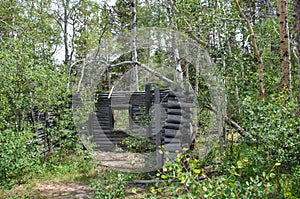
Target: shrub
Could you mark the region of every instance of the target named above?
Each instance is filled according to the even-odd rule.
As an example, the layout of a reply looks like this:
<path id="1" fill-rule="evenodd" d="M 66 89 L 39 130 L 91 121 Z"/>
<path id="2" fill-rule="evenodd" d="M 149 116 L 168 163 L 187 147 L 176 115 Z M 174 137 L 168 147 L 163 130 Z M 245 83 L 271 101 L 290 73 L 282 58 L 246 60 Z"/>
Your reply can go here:
<path id="1" fill-rule="evenodd" d="M 300 118 L 296 117 L 297 101 L 292 101 L 290 102 L 282 96 L 273 96 L 269 103 L 265 102 L 256 101 L 250 98 L 247 98 L 242 102 L 240 120 L 246 131 L 251 133 L 258 139 L 257 152 L 264 157 L 269 157 L 268 160 L 274 160 L 290 166 L 297 164 L 300 156 L 300 134 L 296 132 L 299 127 Z"/>
<path id="2" fill-rule="evenodd" d="M 151 187 L 150 190 L 151 194 L 147 198 L 155 198 L 159 195 L 175 198 L 217 198 L 215 199 L 224 198 L 268 198 L 273 194 L 274 190 L 272 187 L 272 180 L 275 176 L 274 170 L 279 164 L 274 165 L 268 172 L 261 173 L 263 175 L 249 176 L 243 176 L 239 169 L 245 166 L 240 161 L 238 167 L 232 166 L 224 173 L 217 172 L 218 175 L 214 175 L 210 177 L 206 174 L 204 169 L 199 167 L 199 160 L 181 155 L 174 162 L 170 162 L 163 167 L 162 171 L 157 174 L 159 178 L 157 179 L 166 179 L 166 181 L 157 185 L 156 187 Z M 186 170 L 182 163 L 183 159 L 189 162 L 189 170 Z"/>
<path id="3" fill-rule="evenodd" d="M 32 144 L 32 137 L 33 137 L 32 133 L 26 131 L 22 131 L 16 132 L 8 129 L 0 133 L 0 140 L 1 146 L 0 153 L 1 157 L 0 166 L 0 186 L 8 187 L 16 183 L 22 183 L 26 175 L 31 172 L 35 165 L 39 160 L 39 155 L 37 151 Z"/>
<path id="4" fill-rule="evenodd" d="M 120 173 L 109 169 L 102 172 L 100 177 L 101 177 L 99 181 L 91 184 L 91 187 L 94 188 L 94 196 L 90 197 L 90 199 L 108 199 L 125 198 L 126 185 L 126 181 L 132 179 L 132 175 L 124 173 Z"/>

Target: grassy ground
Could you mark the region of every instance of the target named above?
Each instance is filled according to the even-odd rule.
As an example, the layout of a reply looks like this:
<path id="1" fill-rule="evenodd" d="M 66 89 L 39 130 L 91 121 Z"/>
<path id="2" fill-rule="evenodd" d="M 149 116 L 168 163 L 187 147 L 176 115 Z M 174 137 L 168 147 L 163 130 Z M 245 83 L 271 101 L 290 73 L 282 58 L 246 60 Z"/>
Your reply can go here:
<path id="1" fill-rule="evenodd" d="M 81 165 L 76 163 L 73 157 L 69 157 L 75 164 L 57 165 L 47 166 L 40 174 L 35 176 L 24 184 L 18 185 L 14 185 L 11 189 L 7 190 L 2 189 L 0 193 L 0 198 L 18 199 L 21 198 L 25 199 L 34 198 L 38 199 L 41 198 L 73 199 L 79 198 L 83 199 L 92 198 L 96 198 L 94 193 L 98 191 L 98 196 L 100 190 L 104 194 L 108 194 L 106 198 L 118 191 L 121 193 L 126 195 L 126 198 L 144 198 L 145 192 L 147 192 L 148 188 L 147 186 L 137 185 L 128 183 L 126 182 L 135 179 L 141 179 L 145 176 L 141 174 L 128 173 L 115 171 L 106 166 L 100 165 L 98 160 L 89 162 L 89 164 L 95 164 L 93 165 L 84 165 L 88 168 L 82 168 Z M 118 185 L 123 185 L 120 187 L 111 187 L 116 181 Z M 103 155 L 107 155 L 107 153 Z"/>
<path id="2" fill-rule="evenodd" d="M 91 157 L 86 157 L 82 154 L 72 154 L 65 156 L 56 156 L 50 157 L 39 167 L 38 172 L 28 178 L 27 183 L 19 185 L 14 185 L 11 189 L 7 190 L 2 189 L 0 193 L 0 198 L 21 198 L 25 199 L 34 198 L 56 198 L 60 199 L 71 198 L 134 198 L 146 198 L 155 185 L 154 183 L 142 184 L 129 183 L 135 180 L 148 179 L 156 177 L 156 172 L 152 172 L 151 177 L 149 173 L 138 173 L 122 172 L 111 169 L 111 168 L 119 166 L 129 168 L 132 166 L 139 166 L 139 161 L 134 159 L 141 158 L 139 154 L 127 153 L 97 152 Z M 200 151 L 194 149 L 194 154 Z M 167 196 L 162 195 L 161 198 L 166 198 Z M 131 163 L 135 161 L 135 165 Z"/>

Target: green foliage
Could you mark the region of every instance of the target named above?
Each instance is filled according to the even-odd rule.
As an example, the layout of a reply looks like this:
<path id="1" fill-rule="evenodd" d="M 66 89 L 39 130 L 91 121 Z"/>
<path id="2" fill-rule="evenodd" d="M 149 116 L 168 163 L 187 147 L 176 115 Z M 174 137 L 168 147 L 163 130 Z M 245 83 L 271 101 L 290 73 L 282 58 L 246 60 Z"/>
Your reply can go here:
<path id="1" fill-rule="evenodd" d="M 299 120 L 295 112 L 297 106 L 297 102 L 293 100 L 290 103 L 285 96 L 271 96 L 272 99 L 265 103 L 254 100 L 249 97 L 244 100 L 241 106 L 241 122 L 246 131 L 249 132 L 255 136 L 261 144 L 258 144 L 257 149 L 264 156 L 271 157 L 275 160 L 288 165 L 292 165 L 297 164 L 300 156 L 300 152 L 299 133 L 296 133 L 298 128 Z"/>
<path id="2" fill-rule="evenodd" d="M 299 127 L 299 119 L 296 114 L 297 106 L 297 102 L 294 100 L 289 101 L 287 97 L 283 95 L 271 95 L 267 102 L 262 102 L 247 96 L 242 102 L 240 106 L 240 113 L 237 117 L 240 125 L 257 139 L 259 143 L 249 143 L 248 140 L 240 139 L 236 142 L 229 142 L 225 151 L 222 155 L 214 149 L 204 157 L 193 158 L 180 155 L 179 158 L 163 167 L 162 171 L 158 172 L 158 179 L 163 179 L 167 181 L 150 188 L 150 193 L 147 198 L 171 197 L 176 198 L 299 198 L 300 196 L 297 187 L 299 187 L 299 159 L 300 155 L 299 134 L 297 131 Z M 188 162 L 188 170 L 183 163 Z M 197 154 L 197 146 L 195 150 L 194 154 Z"/>
<path id="3" fill-rule="evenodd" d="M 162 171 L 157 174 L 160 179 L 166 179 L 167 181 L 157 184 L 156 187 L 151 187 L 150 190 L 151 194 L 147 198 L 155 198 L 159 196 L 168 196 L 174 198 L 248 198 L 268 198 L 273 194 L 274 190 L 272 186 L 272 179 L 275 177 L 274 170 L 278 165 L 274 165 L 273 168 L 270 168 L 267 173 L 263 173 L 260 175 L 251 176 L 243 175 L 239 172 L 239 169 L 247 166 L 245 162 L 239 161 L 237 167 L 232 165 L 228 171 L 229 172 L 223 172 L 218 175 L 214 175 L 210 177 L 204 172 L 206 172 L 204 168 L 199 167 L 199 159 L 191 158 L 181 155 L 174 162 L 170 162 L 163 167 Z M 189 169 L 187 170 L 183 163 L 184 162 L 189 162 Z M 222 172 L 217 170 L 216 172 Z"/>
<path id="4" fill-rule="evenodd" d="M 126 185 L 126 181 L 131 180 L 133 176 L 133 175 L 128 174 L 124 173 L 120 173 L 109 169 L 104 171 L 100 174 L 101 177 L 99 181 L 91 184 L 91 187 L 94 188 L 94 196 L 90 197 L 90 199 L 108 199 L 125 198 Z"/>
<path id="5" fill-rule="evenodd" d="M 87 151 L 78 150 L 74 153 L 67 153 L 63 154 L 59 153 L 55 153 L 42 159 L 38 158 L 38 155 L 34 160 L 34 165 L 30 165 L 29 169 L 24 169 L 21 173 L 13 172 L 13 174 L 19 174 L 19 178 L 15 178 L 17 179 L 26 180 L 27 184 L 22 186 L 13 186 L 17 189 L 10 190 L 7 181 L 3 181 L 6 186 L 1 186 L 2 190 L 0 190 L 0 198 L 25 198 L 23 199 L 32 198 L 47 198 L 50 196 L 45 196 L 45 194 L 41 194 L 39 191 L 32 189 L 32 185 L 34 186 L 36 182 L 46 181 L 55 183 L 56 182 L 72 182 L 89 183 L 94 180 L 98 178 L 98 173 L 95 172 L 95 160 L 94 156 L 86 152 Z M 17 167 L 12 165 L 12 167 L 18 169 Z M 28 162 L 33 160 L 27 159 Z M 11 182 L 12 186 L 15 182 Z M 29 153 L 23 153 L 26 155 Z M 4 168 L 1 164 L 1 168 Z"/>
<path id="6" fill-rule="evenodd" d="M 1 161 L 0 162 L 0 186 L 10 186 L 14 184 L 18 184 L 23 182 L 25 180 L 24 177 L 30 173 L 32 168 L 37 164 L 39 155 L 36 150 L 32 144 L 32 133 L 26 131 L 22 131 L 16 132 L 8 129 L 1 132 L 0 137 L 0 141 L 1 145 L 0 154 Z"/>
<path id="7" fill-rule="evenodd" d="M 78 175 L 84 175 L 87 177 L 88 172 L 94 169 L 95 165 L 95 157 L 91 154 L 90 154 L 85 151 L 78 149 L 73 153 L 69 152 L 64 154 L 57 152 L 48 157 L 40 160 L 39 164 L 36 165 L 34 171 L 35 175 L 33 176 L 38 176 L 39 179 L 45 180 L 50 179 L 54 181 L 57 180 L 64 180 L 68 181 L 68 180 L 72 181 L 78 179 Z M 84 178 L 81 176 L 80 179 Z"/>
<path id="8" fill-rule="evenodd" d="M 292 168 L 291 173 L 285 173 L 279 174 L 280 176 L 279 183 L 279 187 L 280 187 L 283 194 L 281 195 L 285 198 L 289 198 L 293 199 L 300 198 L 300 193 L 299 189 L 300 181 L 300 169 L 299 165 Z"/>
<path id="9" fill-rule="evenodd" d="M 155 147 L 153 139 L 144 137 L 128 137 L 122 140 L 122 145 L 126 146 L 125 147 L 129 152 L 138 153 L 150 152 L 155 150 Z"/>
<path id="10" fill-rule="evenodd" d="M 42 157 L 42 152 L 47 149 L 36 143 L 36 137 L 38 130 L 42 128 L 44 132 L 47 132 L 50 144 L 51 146 L 55 143 L 59 145 L 61 149 L 67 149 L 74 148 L 75 141 L 72 135 L 73 131 L 71 125 L 71 112 L 67 110 L 66 106 L 68 103 L 68 92 L 66 88 L 68 79 L 63 68 L 60 68 L 51 61 L 51 55 L 48 48 L 39 48 L 36 42 L 38 42 L 36 33 L 31 35 L 29 31 L 22 34 L 24 26 L 20 24 L 20 32 L 15 32 L 16 35 L 20 34 L 24 37 L 5 37 L 0 40 L 1 47 L 0 48 L 0 100 L 0 152 L 1 156 L 0 171 L 0 186 L 9 186 L 15 183 L 21 183 L 25 181 L 37 167 Z M 45 128 L 47 121 L 41 122 L 33 121 L 32 115 L 35 108 L 42 113 L 53 112 L 55 115 L 53 119 L 56 125 L 53 129 Z M 16 17 L 20 13 L 15 13 Z M 24 18 L 24 23 L 28 20 Z"/>
<path id="11" fill-rule="evenodd" d="M 75 31 L 79 34 L 76 34 L 74 41 L 76 45 L 76 56 L 79 60 L 83 58 L 86 58 L 91 49 L 96 49 L 98 44 L 99 44 L 99 35 L 101 35 L 106 24 L 104 24 L 101 20 L 101 13 L 100 6 L 98 3 L 88 0 L 84 1 L 81 1 L 77 4 L 75 6 L 75 12 L 74 17 L 78 18 L 78 20 L 82 19 L 81 23 L 78 24 L 78 28 Z M 106 20 L 105 23 L 107 23 Z"/>
<path id="12" fill-rule="evenodd" d="M 161 183 L 157 183 L 149 189 L 150 193 L 146 198 L 159 198 L 163 197 L 182 198 L 258 198 L 299 198 L 299 192 L 297 188 L 299 185 L 299 166 L 292 167 L 292 172 L 287 173 L 282 170 L 285 166 L 278 162 L 266 165 L 262 165 L 257 156 L 257 161 L 254 157 L 262 154 L 250 154 L 248 150 L 252 148 L 244 145 L 238 145 L 232 152 L 232 148 L 227 148 L 227 152 L 223 157 L 222 162 L 209 163 L 211 166 L 204 166 L 202 160 L 180 154 L 178 158 L 172 162 L 168 162 L 163 166 L 162 170 L 157 173 L 157 179 L 166 180 Z M 188 170 L 184 162 L 188 162 Z"/>

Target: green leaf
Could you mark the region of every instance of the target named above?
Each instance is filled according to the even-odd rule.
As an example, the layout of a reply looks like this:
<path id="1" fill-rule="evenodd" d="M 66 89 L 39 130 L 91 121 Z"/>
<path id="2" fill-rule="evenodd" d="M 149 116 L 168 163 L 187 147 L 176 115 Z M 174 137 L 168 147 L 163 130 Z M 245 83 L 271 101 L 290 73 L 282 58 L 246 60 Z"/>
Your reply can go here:
<path id="1" fill-rule="evenodd" d="M 167 176 L 163 174 L 164 175 L 161 175 L 162 180 L 163 179 L 167 179 L 168 177 Z"/>
<path id="2" fill-rule="evenodd" d="M 270 178 L 273 178 L 277 175 L 274 173 L 270 173 L 269 177 L 270 175 Z"/>
<path id="3" fill-rule="evenodd" d="M 154 194 L 156 193 L 155 187 L 150 187 L 150 192 Z"/>
<path id="4" fill-rule="evenodd" d="M 243 164 L 242 161 L 238 161 L 237 164 L 238 169 L 239 168 L 243 168 Z"/>
<path id="5" fill-rule="evenodd" d="M 132 193 L 136 194 L 137 193 L 137 189 L 135 188 L 136 187 L 132 188 Z"/>

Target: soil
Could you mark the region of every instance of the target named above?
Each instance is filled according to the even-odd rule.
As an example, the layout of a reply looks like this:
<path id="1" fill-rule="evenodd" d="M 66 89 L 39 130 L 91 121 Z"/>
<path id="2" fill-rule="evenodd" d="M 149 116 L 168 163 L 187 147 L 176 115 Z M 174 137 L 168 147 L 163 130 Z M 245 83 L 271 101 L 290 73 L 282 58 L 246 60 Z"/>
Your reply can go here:
<path id="1" fill-rule="evenodd" d="M 27 185 L 17 186 L 12 189 L 14 191 L 9 191 L 5 193 L 4 198 L 17 193 L 21 198 L 23 194 L 24 195 L 29 195 L 34 199 L 87 199 L 93 195 L 93 190 L 90 186 L 90 182 L 85 184 L 78 182 L 52 182 L 50 178 L 48 182 L 36 182 L 32 185 Z M 119 167 L 123 168 L 130 169 L 143 166 L 139 162 L 143 157 L 138 154 L 126 153 L 102 152 L 96 155 L 99 162 L 99 166 L 97 167 L 98 173 L 105 167 Z M 132 193 L 131 188 L 126 189 L 126 198 L 144 198 L 140 193 L 134 194 Z M 142 192 L 143 188 L 138 186 L 137 192 Z"/>
<path id="2" fill-rule="evenodd" d="M 92 195 L 93 191 L 91 187 L 87 184 L 83 184 L 72 182 L 67 183 L 55 182 L 38 182 L 32 190 L 36 193 L 37 193 L 37 198 L 46 198 L 67 199 L 87 199 Z"/>

